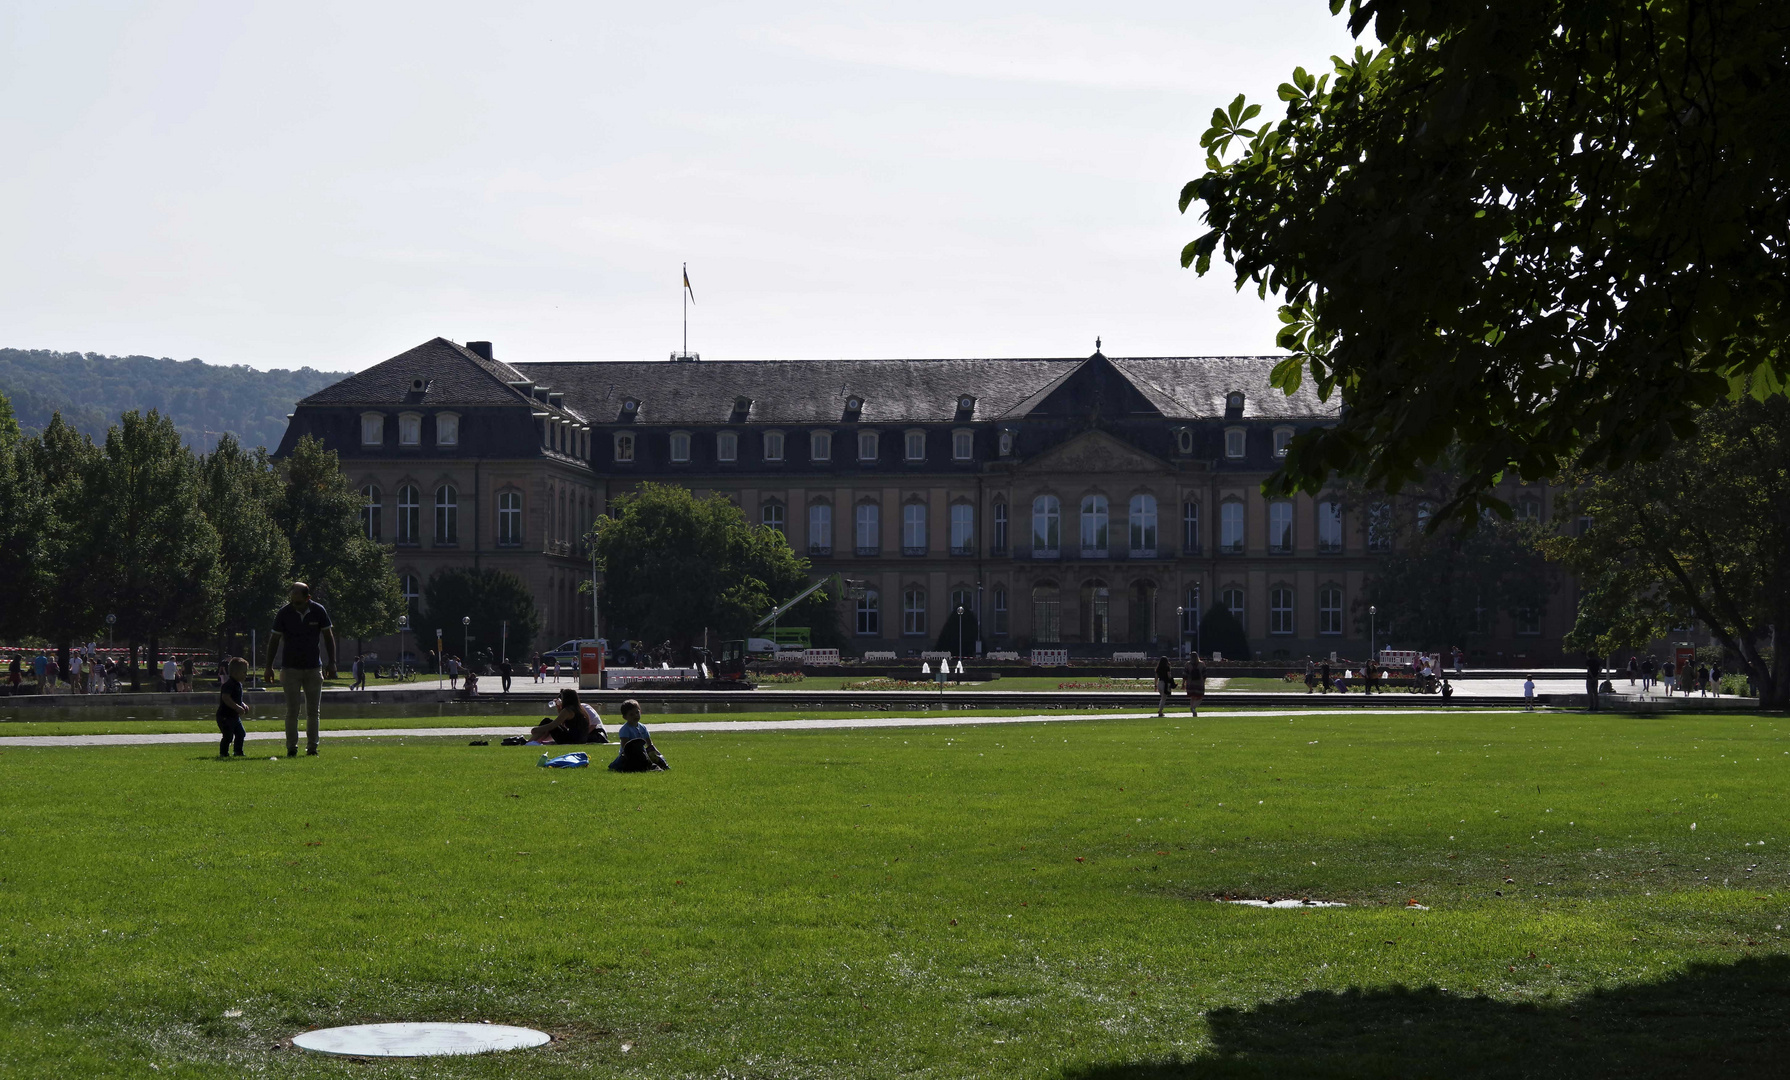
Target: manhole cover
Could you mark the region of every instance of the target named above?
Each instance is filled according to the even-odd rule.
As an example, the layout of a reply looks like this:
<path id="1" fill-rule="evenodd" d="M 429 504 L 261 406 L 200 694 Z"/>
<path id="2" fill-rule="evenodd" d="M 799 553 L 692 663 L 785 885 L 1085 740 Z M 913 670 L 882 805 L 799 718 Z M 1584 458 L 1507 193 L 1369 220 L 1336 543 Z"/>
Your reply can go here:
<path id="1" fill-rule="evenodd" d="M 400 1022 L 337 1027 L 308 1031 L 293 1037 L 293 1044 L 302 1049 L 332 1055 L 366 1057 L 412 1057 L 478 1054 L 539 1046 L 552 1040 L 547 1033 L 523 1027 L 473 1023 L 423 1022 Z"/>

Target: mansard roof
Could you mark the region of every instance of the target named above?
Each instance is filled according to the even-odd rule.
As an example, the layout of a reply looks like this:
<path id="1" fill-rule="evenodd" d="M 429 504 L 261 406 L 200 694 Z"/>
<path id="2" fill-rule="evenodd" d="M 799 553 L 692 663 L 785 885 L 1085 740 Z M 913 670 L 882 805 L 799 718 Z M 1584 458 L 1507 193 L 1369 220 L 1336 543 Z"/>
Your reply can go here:
<path id="1" fill-rule="evenodd" d="M 552 407 L 529 393 L 536 380 L 507 363 L 487 358 L 455 342 L 438 337 L 324 388 L 298 402 L 302 406 L 356 405 L 385 407 L 428 406 L 528 405 L 536 411 L 553 412 L 574 419 L 581 419 L 569 401 L 566 407 Z M 422 379 L 425 389 L 418 393 L 414 388 L 416 380 Z"/>
<path id="2" fill-rule="evenodd" d="M 515 367 L 523 376 L 565 391 L 567 403 L 595 424 L 625 420 L 624 401 L 639 402 L 635 423 L 652 425 L 781 424 L 834 424 L 850 418 L 868 425 L 997 420 L 1090 411 L 1192 420 L 1225 417 L 1227 394 L 1240 390 L 1245 396 L 1244 419 L 1333 419 L 1340 414 L 1340 402 L 1321 403 L 1308 383 L 1290 398 L 1268 385 L 1276 357 L 1107 358 L 1097 353 L 1091 358 L 518 363 Z M 976 399 L 972 415 L 958 412 L 960 397 Z M 847 400 L 861 398 L 862 410 L 848 415 Z M 744 414 L 737 410 L 742 398 L 752 402 Z"/>

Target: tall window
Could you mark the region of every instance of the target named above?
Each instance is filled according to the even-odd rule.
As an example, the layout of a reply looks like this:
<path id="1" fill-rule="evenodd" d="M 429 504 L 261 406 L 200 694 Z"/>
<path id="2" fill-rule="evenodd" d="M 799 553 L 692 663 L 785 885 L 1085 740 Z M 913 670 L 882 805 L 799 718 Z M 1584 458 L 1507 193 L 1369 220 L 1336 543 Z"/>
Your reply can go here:
<path id="1" fill-rule="evenodd" d="M 1056 643 L 1061 641 L 1061 605 L 1059 589 L 1053 582 L 1040 582 L 1032 589 L 1034 640 L 1041 643 Z"/>
<path id="2" fill-rule="evenodd" d="M 1540 522 L 1541 518 L 1541 501 L 1533 497 L 1526 497 L 1518 503 L 1518 518 L 1525 521 Z"/>
<path id="3" fill-rule="evenodd" d="M 1100 494 L 1089 494 L 1082 499 L 1080 511 L 1080 545 L 1083 555 L 1103 558 L 1107 555 L 1109 531 L 1109 506 L 1107 497 Z"/>
<path id="4" fill-rule="evenodd" d="M 784 457 L 784 435 L 780 432 L 765 432 L 763 439 L 763 456 L 766 461 L 782 461 Z"/>
<path id="5" fill-rule="evenodd" d="M 1225 430 L 1225 449 L 1226 457 L 1230 459 L 1242 459 L 1245 455 L 1246 446 L 1245 431 L 1239 427 Z"/>
<path id="6" fill-rule="evenodd" d="M 1245 593 L 1240 587 L 1232 586 L 1221 591 L 1221 601 L 1231 616 L 1236 619 L 1239 625 L 1247 627 L 1245 616 Z"/>
<path id="7" fill-rule="evenodd" d="M 1293 551 L 1293 504 L 1288 501 L 1276 501 L 1269 504 L 1269 540 L 1268 545 L 1270 553 L 1289 554 Z"/>
<path id="8" fill-rule="evenodd" d="M 950 547 L 952 555 L 969 555 L 974 553 L 974 507 L 967 503 L 955 503 L 950 508 Z"/>
<path id="9" fill-rule="evenodd" d="M 903 634 L 908 635 L 924 635 L 927 631 L 926 595 L 924 590 L 919 588 L 909 588 L 903 592 Z"/>
<path id="10" fill-rule="evenodd" d="M 1158 517 L 1157 502 L 1154 496 L 1149 494 L 1138 494 L 1131 497 L 1129 512 L 1130 550 L 1133 557 L 1154 557 L 1158 546 Z"/>
<path id="11" fill-rule="evenodd" d="M 453 545 L 458 543 L 457 521 L 458 516 L 457 489 L 451 485 L 442 485 L 437 489 L 435 504 L 435 544 L 440 545 Z"/>
<path id="12" fill-rule="evenodd" d="M 1540 610 L 1533 608 L 1522 608 L 1517 610 L 1515 614 L 1516 620 L 1515 632 L 1520 635 L 1537 635 L 1541 632 L 1540 621 Z"/>
<path id="13" fill-rule="evenodd" d="M 1341 587 L 1336 585 L 1327 585 L 1320 588 L 1318 596 L 1318 632 L 1322 635 L 1341 635 L 1343 626 L 1343 595 Z"/>
<path id="14" fill-rule="evenodd" d="M 1369 506 L 1367 516 L 1366 543 L 1368 550 L 1378 552 L 1389 551 L 1392 546 L 1392 507 L 1386 502 L 1376 502 Z"/>
<path id="15" fill-rule="evenodd" d="M 1186 589 L 1181 607 L 1181 634 L 1189 636 L 1196 634 L 1200 613 L 1201 597 L 1200 586 L 1194 585 Z"/>
<path id="16" fill-rule="evenodd" d="M 1293 430 L 1289 428 L 1276 428 L 1273 435 L 1274 456 L 1279 457 L 1285 457 L 1293 437 Z"/>
<path id="17" fill-rule="evenodd" d="M 615 434 L 614 441 L 614 458 L 617 463 L 632 463 L 635 459 L 635 436 L 631 433 L 624 432 Z"/>
<path id="18" fill-rule="evenodd" d="M 880 520 L 879 507 L 873 503 L 861 503 L 856 507 L 855 528 L 855 553 L 862 556 L 874 556 L 880 554 Z"/>
<path id="19" fill-rule="evenodd" d="M 384 414 L 376 413 L 366 413 L 361 415 L 361 442 L 363 446 L 378 446 L 383 444 L 385 419 Z"/>
<path id="20" fill-rule="evenodd" d="M 1004 501 L 998 501 L 993 504 L 992 513 L 992 540 L 993 554 L 1005 554 L 1008 546 L 1008 504 Z"/>
<path id="21" fill-rule="evenodd" d="M 414 545 L 419 543 L 420 525 L 420 492 L 414 485 L 402 485 L 398 493 L 396 532 L 398 545 Z"/>
<path id="22" fill-rule="evenodd" d="M 862 461 L 875 461 L 878 456 L 878 434 L 870 431 L 863 431 L 858 434 L 858 458 Z"/>
<path id="23" fill-rule="evenodd" d="M 831 456 L 832 433 L 827 431 L 817 431 L 811 433 L 811 459 L 815 461 L 829 461 Z"/>
<path id="24" fill-rule="evenodd" d="M 973 458 L 973 432 L 960 430 L 953 433 L 953 459 L 959 461 L 967 461 Z"/>
<path id="25" fill-rule="evenodd" d="M 458 426 L 459 418 L 457 414 L 449 413 L 437 413 L 436 418 L 437 442 L 438 446 L 458 446 Z"/>
<path id="26" fill-rule="evenodd" d="M 690 458 L 691 436 L 685 432 L 674 432 L 670 437 L 670 457 L 673 462 L 688 462 Z"/>
<path id="27" fill-rule="evenodd" d="M 1103 644 L 1110 642 L 1110 589 L 1106 582 L 1096 579 L 1083 583 L 1080 592 L 1080 601 L 1082 621 L 1081 632 L 1084 643 Z"/>
<path id="28" fill-rule="evenodd" d="M 808 541 L 810 554 L 819 555 L 832 555 L 833 527 L 830 503 L 817 502 L 810 505 L 808 515 Z"/>
<path id="29" fill-rule="evenodd" d="M 856 604 L 856 633 L 865 636 L 880 636 L 880 603 L 878 590 L 867 588 Z"/>
<path id="30" fill-rule="evenodd" d="M 923 555 L 927 553 L 928 546 L 927 529 L 927 507 L 921 503 L 910 502 L 903 506 L 902 545 L 904 555 Z"/>
<path id="31" fill-rule="evenodd" d="M 1317 528 L 1318 550 L 1323 553 L 1340 553 L 1343 549 L 1343 527 L 1340 503 L 1333 500 L 1327 500 L 1317 504 Z"/>
<path id="32" fill-rule="evenodd" d="M 1426 500 L 1418 503 L 1416 511 L 1416 518 L 1418 529 L 1423 530 L 1427 528 L 1433 515 L 1433 505 Z"/>
<path id="33" fill-rule="evenodd" d="M 717 435 L 717 460 L 724 462 L 735 462 L 738 458 L 738 434 L 733 432 L 722 432 Z"/>
<path id="34" fill-rule="evenodd" d="M 1053 495 L 1041 495 L 1034 498 L 1032 540 L 1033 556 L 1054 558 L 1059 554 L 1061 543 L 1061 509 L 1059 499 Z"/>
<path id="35" fill-rule="evenodd" d="M 1157 638 L 1155 615 L 1157 591 L 1155 584 L 1146 580 L 1132 583 L 1129 592 L 1129 607 L 1130 625 L 1129 640 L 1135 643 L 1154 642 Z"/>
<path id="36" fill-rule="evenodd" d="M 1245 551 L 1244 504 L 1237 501 L 1229 501 L 1221 504 L 1221 538 L 1220 551 L 1225 554 L 1241 554 Z"/>
<path id="37" fill-rule="evenodd" d="M 520 492 L 506 491 L 498 494 L 498 546 L 511 547 L 520 546 L 522 542 L 522 496 Z"/>
<path id="38" fill-rule="evenodd" d="M 408 615 L 413 624 L 419 616 L 420 598 L 420 583 L 418 577 L 412 574 L 403 574 L 400 579 L 402 595 Z"/>
<path id="39" fill-rule="evenodd" d="M 420 446 L 421 418 L 419 414 L 401 414 L 399 425 L 399 442 L 401 446 Z"/>
<path id="40" fill-rule="evenodd" d="M 1199 503 L 1192 501 L 1188 501 L 1183 503 L 1183 555 L 1198 555 L 1201 551 L 1201 543 L 1199 509 Z"/>
<path id="41" fill-rule="evenodd" d="M 382 507 L 381 494 L 377 486 L 369 485 L 362 489 L 362 499 L 361 518 L 364 535 L 371 541 L 377 542 L 381 541 L 381 529 Z"/>
<path id="42" fill-rule="evenodd" d="M 1286 586 L 1276 586 L 1270 590 L 1269 599 L 1270 633 L 1278 635 L 1290 635 L 1294 633 L 1293 589 Z"/>
<path id="43" fill-rule="evenodd" d="M 764 526 L 774 530 L 781 534 L 786 534 L 784 505 L 776 500 L 770 500 L 763 504 L 761 511 L 761 521 Z"/>
<path id="44" fill-rule="evenodd" d="M 924 432 L 910 431 L 905 434 L 905 460 L 912 462 L 923 461 L 926 456 L 926 438 Z"/>
<path id="45" fill-rule="evenodd" d="M 1005 585 L 996 585 L 993 591 L 993 631 L 996 636 L 1006 636 L 1009 632 L 1008 593 Z"/>

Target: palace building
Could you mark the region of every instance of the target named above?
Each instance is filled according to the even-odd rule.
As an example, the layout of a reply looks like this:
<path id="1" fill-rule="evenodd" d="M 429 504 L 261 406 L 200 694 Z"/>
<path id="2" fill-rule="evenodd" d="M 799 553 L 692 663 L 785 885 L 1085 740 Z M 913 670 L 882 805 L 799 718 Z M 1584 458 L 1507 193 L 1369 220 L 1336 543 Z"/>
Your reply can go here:
<path id="1" fill-rule="evenodd" d="M 1268 385 L 1275 357 L 1188 357 L 1033 359 L 597 362 L 503 363 L 487 343 L 436 338 L 299 401 L 279 453 L 307 433 L 322 440 L 365 496 L 368 535 L 395 545 L 404 592 L 414 598 L 433 571 L 448 566 L 498 567 L 518 573 L 536 594 L 550 641 L 591 634 L 590 600 L 577 591 L 592 569 L 579 540 L 612 499 L 645 481 L 672 482 L 729 497 L 751 520 L 779 530 L 821 572 L 867 581 L 863 599 L 840 601 L 840 625 L 862 652 L 928 650 L 959 606 L 978 615 L 985 650 L 1062 645 L 1077 655 L 1170 650 L 1193 635 L 1196 614 L 1217 601 L 1236 614 L 1260 658 L 1366 654 L 1358 601 L 1381 546 L 1337 495 L 1266 500 L 1259 489 L 1297 432 L 1336 420 L 1341 406 L 1304 387 L 1290 398 Z M 1563 604 L 1493 634 L 1512 655 L 1557 653 Z"/>

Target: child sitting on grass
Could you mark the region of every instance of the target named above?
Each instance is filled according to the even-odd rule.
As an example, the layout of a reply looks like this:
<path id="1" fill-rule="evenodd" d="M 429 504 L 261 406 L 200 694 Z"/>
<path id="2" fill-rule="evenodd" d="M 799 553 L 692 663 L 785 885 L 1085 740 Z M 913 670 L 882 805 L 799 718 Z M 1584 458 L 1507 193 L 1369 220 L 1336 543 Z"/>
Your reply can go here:
<path id="1" fill-rule="evenodd" d="M 233 656 L 227 663 L 227 677 L 221 686 L 216 718 L 221 735 L 219 754 L 220 758 L 230 757 L 232 742 L 235 756 L 243 756 L 245 731 L 242 719 L 246 712 L 243 694 L 248 668 L 247 659 Z"/>
<path id="2" fill-rule="evenodd" d="M 632 698 L 622 703 L 621 709 L 625 722 L 618 733 L 621 744 L 620 754 L 607 767 L 612 771 L 622 772 L 637 771 L 660 771 L 668 769 L 668 764 L 653 744 L 647 729 L 641 722 L 641 710 L 638 702 Z"/>

